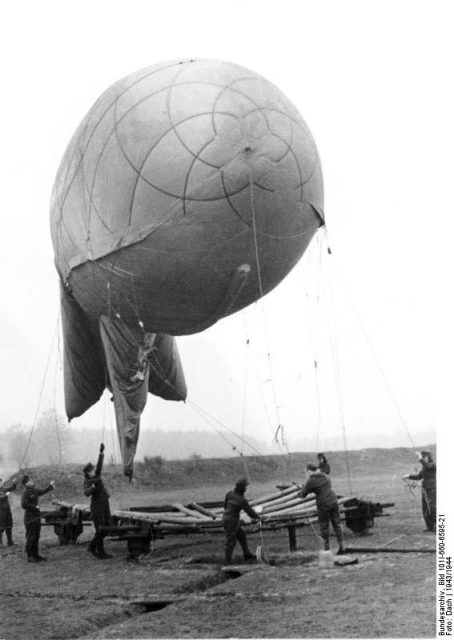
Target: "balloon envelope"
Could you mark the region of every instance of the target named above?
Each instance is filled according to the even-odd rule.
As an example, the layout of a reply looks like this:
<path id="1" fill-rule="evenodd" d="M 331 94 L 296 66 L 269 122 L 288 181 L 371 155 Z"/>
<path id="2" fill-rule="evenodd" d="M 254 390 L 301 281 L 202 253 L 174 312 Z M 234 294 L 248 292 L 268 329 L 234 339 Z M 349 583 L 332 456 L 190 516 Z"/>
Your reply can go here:
<path id="1" fill-rule="evenodd" d="M 149 364 L 154 357 L 167 362 L 168 372 L 162 370 L 162 362 L 150 370 L 150 380 L 160 377 L 169 398 L 182 399 L 187 391 L 173 336 L 197 332 L 265 295 L 278 284 L 299 260 L 323 219 L 323 193 L 320 163 L 315 143 L 301 115 L 281 91 L 258 74 L 231 63 L 207 60 L 160 63 L 121 79 L 103 93 L 81 123 L 65 153 L 55 181 L 51 206 L 51 226 L 56 266 L 62 282 L 62 304 L 64 309 L 66 402 L 68 415 L 79 415 L 97 400 L 107 383 L 113 389 L 112 359 L 107 356 L 110 342 L 102 332 L 123 334 L 120 342 L 130 336 L 132 378 L 139 347 L 144 347 L 146 333 L 169 337 L 149 350 L 145 359 Z"/>

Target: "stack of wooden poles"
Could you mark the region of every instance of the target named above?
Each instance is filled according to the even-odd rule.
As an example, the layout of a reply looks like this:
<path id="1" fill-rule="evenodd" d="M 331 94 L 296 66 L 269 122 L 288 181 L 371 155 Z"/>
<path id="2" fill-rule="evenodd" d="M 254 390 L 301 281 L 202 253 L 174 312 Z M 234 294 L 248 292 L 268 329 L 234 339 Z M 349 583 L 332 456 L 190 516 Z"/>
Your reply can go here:
<path id="1" fill-rule="evenodd" d="M 206 506 L 193 502 L 185 506 L 179 503 L 175 503 L 171 505 L 139 508 L 128 510 L 117 510 L 112 513 L 115 519 L 124 522 L 146 522 L 161 530 L 174 533 L 205 530 L 214 532 L 222 528 L 223 503 L 210 503 L 210 509 Z M 300 498 L 301 486 L 297 485 L 292 486 L 262 497 L 250 500 L 250 504 L 259 514 L 262 518 L 261 528 L 279 528 L 279 524 L 285 527 L 289 524 L 302 526 L 317 521 L 317 514 L 315 496 L 311 494 L 304 498 Z M 253 525 L 253 520 L 242 511 L 241 516 L 241 522 L 246 525 Z M 351 498 L 339 496 L 338 501 L 341 512 L 346 510 L 341 506 Z"/>
<path id="2" fill-rule="evenodd" d="M 250 501 L 251 506 L 264 518 L 263 524 L 263 528 L 278 528 L 279 523 L 286 522 L 283 526 L 287 526 L 289 523 L 293 525 L 303 525 L 317 522 L 317 512 L 315 494 L 310 494 L 302 499 L 301 494 L 301 485 L 293 485 L 277 492 Z M 346 510 L 341 506 L 351 498 L 338 496 L 338 502 L 341 514 Z"/>
<path id="3" fill-rule="evenodd" d="M 143 511 L 132 509 L 128 511 L 124 510 L 115 510 L 112 514 L 114 518 L 123 522 L 127 521 L 132 522 L 144 522 L 152 524 L 155 528 L 164 532 L 173 533 L 193 531 L 200 531 L 200 529 L 206 529 L 211 530 L 222 527 L 222 509 L 217 514 L 218 509 L 214 510 L 206 509 L 194 502 L 189 505 L 185 506 L 179 503 L 175 503 L 161 507 L 152 507 L 150 512 L 146 507 Z"/>

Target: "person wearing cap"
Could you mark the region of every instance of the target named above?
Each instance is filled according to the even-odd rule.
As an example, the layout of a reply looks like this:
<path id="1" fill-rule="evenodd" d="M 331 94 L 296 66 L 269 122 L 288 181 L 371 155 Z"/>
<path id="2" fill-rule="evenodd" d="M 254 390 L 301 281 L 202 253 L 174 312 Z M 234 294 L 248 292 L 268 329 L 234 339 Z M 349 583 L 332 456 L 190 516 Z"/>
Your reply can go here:
<path id="1" fill-rule="evenodd" d="M 41 527 L 41 522 L 40 509 L 38 505 L 38 501 L 39 497 L 54 489 L 55 484 L 52 480 L 44 489 L 38 489 L 35 485 L 33 478 L 29 475 L 24 475 L 22 479 L 22 484 L 25 488 L 21 498 L 21 505 L 24 510 L 24 521 L 26 533 L 26 544 L 25 549 L 27 554 L 28 562 L 37 562 L 44 561 L 47 559 L 39 554 L 39 543 Z"/>
<path id="2" fill-rule="evenodd" d="M 329 525 L 331 521 L 339 546 L 337 553 L 339 555 L 344 553 L 343 534 L 340 519 L 339 507 L 336 494 L 332 488 L 330 478 L 313 464 L 308 464 L 306 468 L 306 473 L 307 479 L 301 491 L 301 497 L 305 497 L 311 493 L 315 493 L 316 499 L 317 513 L 321 536 L 323 539 L 325 551 L 330 549 L 329 536 Z"/>
<path id="3" fill-rule="evenodd" d="M 321 472 L 327 474 L 325 475 L 329 475 L 330 471 L 330 466 L 324 453 L 318 453 L 317 455 L 318 463 L 317 467 Z"/>
<path id="4" fill-rule="evenodd" d="M 2 479 L 0 479 L 0 547 L 3 543 L 3 533 L 5 530 L 8 546 L 15 546 L 12 537 L 13 522 L 11 509 L 8 498 L 11 492 L 13 492 L 16 488 L 17 484 L 14 480 L 8 487 L 4 484 Z"/>
<path id="5" fill-rule="evenodd" d="M 225 532 L 225 564 L 228 565 L 232 563 L 233 551 L 237 541 L 239 542 L 243 552 L 243 556 L 245 560 L 255 559 L 255 557 L 248 548 L 247 540 L 245 531 L 242 529 L 240 521 L 240 513 L 243 509 L 253 520 L 260 520 L 260 516 L 249 504 L 245 496 L 246 488 L 249 483 L 246 478 L 240 478 L 236 483 L 234 489 L 230 491 L 226 494 L 224 502 L 223 525 Z"/>
<path id="6" fill-rule="evenodd" d="M 436 465 L 433 459 L 432 454 L 428 451 L 415 452 L 422 466 L 421 470 L 416 474 L 407 474 L 402 479 L 417 480 L 422 480 L 421 488 L 422 492 L 422 513 L 428 531 L 435 532 L 436 516 Z"/>
<path id="7" fill-rule="evenodd" d="M 99 559 L 108 559 L 113 557 L 106 553 L 104 547 L 104 534 L 101 527 L 108 526 L 111 522 L 111 515 L 109 501 L 109 494 L 104 485 L 101 476 L 104 458 L 104 444 L 101 443 L 96 469 L 90 461 L 83 469 L 84 477 L 84 495 L 91 498 L 90 505 L 90 509 L 93 523 L 95 530 L 95 534 L 89 545 L 87 550 Z"/>

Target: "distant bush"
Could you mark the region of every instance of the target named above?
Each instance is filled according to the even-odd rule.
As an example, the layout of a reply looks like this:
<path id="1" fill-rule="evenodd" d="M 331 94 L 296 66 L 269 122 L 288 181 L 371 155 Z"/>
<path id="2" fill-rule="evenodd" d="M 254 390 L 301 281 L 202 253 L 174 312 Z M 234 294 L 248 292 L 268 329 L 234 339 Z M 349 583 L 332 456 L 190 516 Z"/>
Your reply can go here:
<path id="1" fill-rule="evenodd" d="M 158 473 L 162 470 L 164 466 L 165 460 L 162 456 L 158 455 L 159 456 L 144 456 L 143 462 L 137 464 L 137 469 L 145 474 Z"/>
<path id="2" fill-rule="evenodd" d="M 184 471 L 188 474 L 192 474 L 198 471 L 203 465 L 202 460 L 202 454 L 194 453 L 190 456 L 188 461 L 184 463 Z"/>

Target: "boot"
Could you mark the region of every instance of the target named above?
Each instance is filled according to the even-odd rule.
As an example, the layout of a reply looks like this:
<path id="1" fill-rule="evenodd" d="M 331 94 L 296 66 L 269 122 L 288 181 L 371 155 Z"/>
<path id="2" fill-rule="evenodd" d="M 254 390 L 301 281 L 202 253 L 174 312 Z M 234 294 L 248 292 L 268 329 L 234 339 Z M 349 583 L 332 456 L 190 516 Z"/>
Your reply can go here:
<path id="1" fill-rule="evenodd" d="M 240 546 L 241 546 L 243 553 L 243 558 L 246 560 L 250 560 L 255 559 L 255 555 L 249 550 L 246 537 L 245 535 L 241 538 L 239 537 Z"/>
<path id="2" fill-rule="evenodd" d="M 225 562 L 224 560 L 225 565 L 231 565 L 232 563 L 233 550 L 227 550 L 225 553 Z"/>
<path id="3" fill-rule="evenodd" d="M 336 555 L 342 555 L 345 553 L 345 549 L 343 540 L 343 536 L 341 531 L 336 531 L 337 543 L 338 541 L 339 548 Z"/>
<path id="4" fill-rule="evenodd" d="M 97 545 L 98 557 L 100 559 L 109 559 L 113 557 L 113 556 L 105 552 L 103 539 L 99 540 Z"/>

